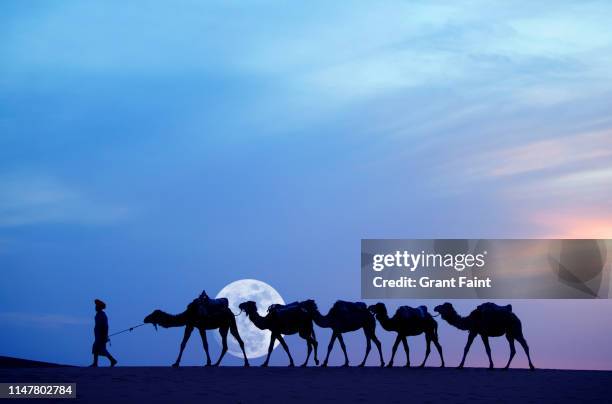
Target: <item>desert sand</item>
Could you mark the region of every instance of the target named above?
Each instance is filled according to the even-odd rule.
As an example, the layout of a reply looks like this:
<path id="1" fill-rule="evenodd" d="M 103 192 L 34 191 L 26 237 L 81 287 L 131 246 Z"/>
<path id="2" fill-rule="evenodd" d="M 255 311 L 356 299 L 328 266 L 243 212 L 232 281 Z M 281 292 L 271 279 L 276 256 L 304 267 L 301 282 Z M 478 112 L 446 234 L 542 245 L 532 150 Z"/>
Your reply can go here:
<path id="1" fill-rule="evenodd" d="M 612 372 L 596 371 L 543 370 L 532 371 L 517 369 L 508 371 L 467 368 L 462 370 L 431 368 L 418 369 L 394 368 L 286 368 L 282 367 L 262 368 L 221 367 L 217 368 L 191 367 L 174 368 L 164 367 L 127 367 L 105 368 L 53 367 L 17 367 L 3 359 L 0 363 L 0 382 L 77 382 L 77 402 L 109 403 L 130 402 L 163 403 L 178 402 L 264 403 L 279 402 L 287 403 L 310 402 L 386 402 L 393 403 L 408 402 L 535 402 L 607 402 L 612 392 Z"/>

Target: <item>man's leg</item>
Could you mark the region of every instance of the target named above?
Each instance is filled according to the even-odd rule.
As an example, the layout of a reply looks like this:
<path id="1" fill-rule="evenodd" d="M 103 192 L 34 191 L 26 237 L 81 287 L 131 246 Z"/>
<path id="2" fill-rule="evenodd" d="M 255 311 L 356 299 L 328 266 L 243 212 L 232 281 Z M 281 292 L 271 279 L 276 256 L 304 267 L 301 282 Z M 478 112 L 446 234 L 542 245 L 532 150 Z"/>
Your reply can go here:
<path id="1" fill-rule="evenodd" d="M 113 367 L 117 364 L 117 361 L 106 349 L 104 357 L 105 355 L 110 361 L 110 366 Z"/>

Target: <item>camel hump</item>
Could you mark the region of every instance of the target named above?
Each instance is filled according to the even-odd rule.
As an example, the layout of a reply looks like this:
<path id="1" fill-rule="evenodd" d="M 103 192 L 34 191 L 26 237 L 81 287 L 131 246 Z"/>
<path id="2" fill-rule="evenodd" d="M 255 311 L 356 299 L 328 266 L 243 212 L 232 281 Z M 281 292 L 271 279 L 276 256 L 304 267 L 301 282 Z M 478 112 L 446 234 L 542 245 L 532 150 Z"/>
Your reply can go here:
<path id="1" fill-rule="evenodd" d="M 402 306 L 398 308 L 397 312 L 401 317 L 408 318 L 418 318 L 423 319 L 429 316 L 428 310 L 426 306 L 422 305 L 415 308 L 408 306 Z"/>
<path id="2" fill-rule="evenodd" d="M 512 305 L 508 304 L 508 305 L 501 306 L 491 302 L 485 302 L 487 303 L 483 303 L 477 307 L 477 310 L 481 312 L 507 312 L 511 313 L 512 311 Z"/>
<path id="3" fill-rule="evenodd" d="M 213 308 L 228 308 L 229 306 L 229 302 L 227 298 L 220 298 L 212 299 L 208 298 L 205 303 L 208 307 Z"/>
<path id="4" fill-rule="evenodd" d="M 297 310 L 301 310 L 305 311 L 300 302 L 296 301 L 285 305 L 281 304 L 273 304 L 268 307 L 268 313 L 276 314 L 280 314 L 290 312 Z"/>
<path id="5" fill-rule="evenodd" d="M 198 315 L 203 316 L 213 315 L 224 311 L 229 309 L 229 302 L 227 298 L 220 298 L 212 299 L 207 297 L 203 298 L 200 297 L 193 300 L 189 306 L 197 310 Z"/>
<path id="6" fill-rule="evenodd" d="M 341 310 L 349 310 L 354 309 L 367 310 L 367 306 L 365 303 L 361 302 L 352 302 L 340 300 L 337 300 L 334 304 L 332 308 L 332 309 Z"/>

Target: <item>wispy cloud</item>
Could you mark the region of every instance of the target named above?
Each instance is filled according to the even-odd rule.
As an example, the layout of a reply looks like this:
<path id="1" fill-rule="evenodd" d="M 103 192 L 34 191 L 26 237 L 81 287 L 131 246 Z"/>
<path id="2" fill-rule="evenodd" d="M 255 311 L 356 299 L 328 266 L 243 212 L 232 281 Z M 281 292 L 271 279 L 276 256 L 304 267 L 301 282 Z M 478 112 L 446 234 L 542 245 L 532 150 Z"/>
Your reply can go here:
<path id="1" fill-rule="evenodd" d="M 46 175 L 15 174 L 0 176 L 0 227 L 9 227 L 49 223 L 105 224 L 113 222 L 123 217 L 128 211 L 122 207 L 105 205 L 91 200 L 88 196 L 74 188 L 66 185 L 57 179 Z"/>
<path id="2" fill-rule="evenodd" d="M 589 166 L 598 166 L 602 164 L 612 169 L 612 130 L 597 132 L 581 133 L 548 139 L 539 139 L 524 143 L 518 146 L 503 148 L 483 153 L 472 161 L 469 168 L 470 176 L 477 177 L 508 177 L 516 175 L 531 174 L 548 170 L 566 170 L 579 167 L 585 172 L 602 170 L 588 170 Z M 574 183 L 579 176 L 586 180 L 590 178 L 597 179 L 591 175 L 582 175 L 575 173 L 561 175 L 557 172 L 550 175 L 554 177 L 572 179 Z"/>
<path id="3" fill-rule="evenodd" d="M 0 322 L 7 325 L 30 326 L 43 328 L 86 325 L 91 324 L 91 320 L 85 318 L 68 315 L 60 314 L 34 313 L 12 312 L 0 312 Z"/>
<path id="4" fill-rule="evenodd" d="M 607 56 L 612 45 L 612 32 L 608 20 L 610 6 L 603 1 L 577 5 L 573 2 L 532 2 L 492 7 L 485 1 L 462 3 L 380 1 L 375 3 L 359 2 L 344 6 L 314 1 L 299 12 L 289 11 L 274 2 L 257 2 L 251 5 L 222 3 L 191 4 L 189 8 L 167 10 L 168 4 L 163 2 L 147 10 L 121 2 L 123 13 L 116 13 L 114 3 L 98 5 L 75 3 L 55 5 L 38 14 L 25 13 L 5 27 L 6 42 L 2 49 L 10 71 L 37 68 L 68 68 L 97 73 L 176 75 L 180 71 L 207 72 L 217 70 L 238 74 L 274 77 L 275 84 L 317 98 L 327 94 L 326 103 L 358 101 L 385 93 L 426 85 L 465 85 L 464 92 L 495 86 L 520 95 L 514 102 L 525 100 L 525 87 L 535 85 L 548 89 L 548 95 L 532 94 L 531 102 L 582 97 L 586 90 L 599 91 L 612 85 L 612 58 Z M 88 30 L 75 35 L 73 21 L 87 21 Z M 113 27 L 138 25 L 140 29 L 128 36 Z M 217 37 L 224 37 L 223 46 L 218 45 Z M 42 47 L 40 37 L 49 38 Z"/>

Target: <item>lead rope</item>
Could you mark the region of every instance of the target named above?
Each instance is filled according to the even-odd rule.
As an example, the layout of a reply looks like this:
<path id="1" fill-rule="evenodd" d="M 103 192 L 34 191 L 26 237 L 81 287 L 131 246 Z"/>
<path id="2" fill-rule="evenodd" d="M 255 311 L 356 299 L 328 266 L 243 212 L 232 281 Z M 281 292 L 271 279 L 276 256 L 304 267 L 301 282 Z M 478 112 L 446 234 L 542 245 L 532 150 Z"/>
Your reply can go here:
<path id="1" fill-rule="evenodd" d="M 112 346 L 112 344 L 110 338 L 110 337 L 121 334 L 125 332 L 130 332 L 139 327 L 146 325 L 147 324 L 143 323 L 136 326 L 133 326 L 126 329 L 112 334 L 108 336 L 108 341 L 110 346 Z"/>

